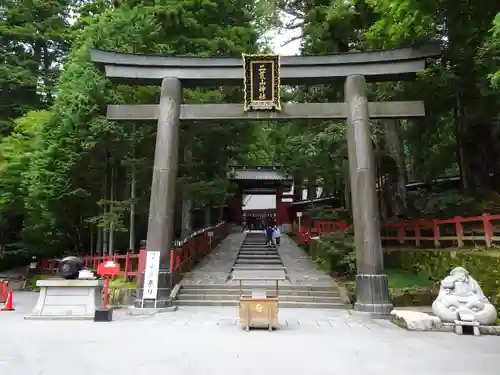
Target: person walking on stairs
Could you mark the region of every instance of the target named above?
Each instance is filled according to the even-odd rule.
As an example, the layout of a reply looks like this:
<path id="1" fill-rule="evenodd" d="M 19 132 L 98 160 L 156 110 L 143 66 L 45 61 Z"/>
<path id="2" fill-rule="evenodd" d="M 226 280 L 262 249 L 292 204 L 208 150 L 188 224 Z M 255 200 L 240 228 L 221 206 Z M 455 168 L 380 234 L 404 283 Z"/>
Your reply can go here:
<path id="1" fill-rule="evenodd" d="M 273 237 L 274 231 L 272 226 L 270 225 L 268 225 L 266 229 L 266 244 L 268 247 L 272 247 L 273 245 Z"/>
<path id="2" fill-rule="evenodd" d="M 276 247 L 280 246 L 280 241 L 281 233 L 279 228 L 276 224 L 274 227 L 273 233 L 273 237 L 276 245 Z"/>

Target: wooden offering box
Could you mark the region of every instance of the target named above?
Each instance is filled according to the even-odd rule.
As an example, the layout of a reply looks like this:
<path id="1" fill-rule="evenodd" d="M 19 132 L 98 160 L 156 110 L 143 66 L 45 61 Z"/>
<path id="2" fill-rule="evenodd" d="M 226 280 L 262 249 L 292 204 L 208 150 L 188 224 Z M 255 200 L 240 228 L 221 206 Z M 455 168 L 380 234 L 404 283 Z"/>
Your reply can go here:
<path id="1" fill-rule="evenodd" d="M 232 279 L 238 281 L 240 286 L 239 315 L 240 325 L 248 331 L 250 327 L 267 328 L 271 330 L 278 327 L 278 298 L 279 290 L 278 281 L 287 279 L 283 270 L 275 271 L 249 270 L 247 271 L 234 271 Z M 265 282 L 267 281 L 275 281 L 275 286 L 269 285 L 275 290 L 267 292 L 267 285 L 255 285 L 256 282 Z M 243 287 L 244 282 L 251 290 L 251 295 L 243 293 Z"/>

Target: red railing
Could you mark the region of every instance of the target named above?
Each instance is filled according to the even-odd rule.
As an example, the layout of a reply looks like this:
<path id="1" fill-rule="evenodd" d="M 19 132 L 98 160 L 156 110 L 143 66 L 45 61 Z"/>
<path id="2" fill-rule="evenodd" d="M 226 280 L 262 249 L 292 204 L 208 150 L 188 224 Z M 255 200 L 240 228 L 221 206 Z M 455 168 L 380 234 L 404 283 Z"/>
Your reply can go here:
<path id="1" fill-rule="evenodd" d="M 451 242 L 458 247 L 464 247 L 466 242 L 483 244 L 487 247 L 491 247 L 493 243 L 500 240 L 500 215 L 485 214 L 475 217 L 456 217 L 452 219 L 438 220 L 440 219 L 416 221 L 401 221 L 381 224 L 381 239 L 387 242 L 396 242 L 402 245 L 407 244 L 419 246 L 426 243 L 432 242 L 434 247 L 438 248 L 446 241 Z M 353 226 L 343 221 L 315 220 L 313 228 L 303 228 L 298 230 L 300 234 L 299 239 L 308 237 L 303 233 L 309 233 L 319 235 L 335 232 L 343 232 Z"/>
<path id="2" fill-rule="evenodd" d="M 186 270 L 198 260 L 209 252 L 222 241 L 221 240 L 227 236 L 228 232 L 227 226 L 223 221 L 214 226 L 197 231 L 185 238 L 174 242 L 174 248 L 170 250 L 170 262 L 169 267 L 171 273 L 179 273 Z M 146 258 L 146 248 L 141 248 L 138 253 L 128 253 L 124 255 L 116 254 L 111 256 L 107 255 L 91 256 L 80 257 L 84 262 L 86 267 L 92 269 L 97 269 L 98 264 L 108 260 L 112 260 L 120 263 L 122 272 L 119 274 L 127 280 L 138 280 L 145 268 Z M 55 273 L 59 259 L 40 260 L 40 268 L 46 273 Z"/>
<path id="3" fill-rule="evenodd" d="M 193 265 L 193 263 L 200 259 L 208 253 L 226 237 L 228 233 L 228 228 L 225 222 L 221 222 L 215 226 L 202 230 L 204 231 L 197 232 L 183 240 L 177 241 L 176 246 L 170 250 L 170 271 L 172 274 L 185 271 Z"/>

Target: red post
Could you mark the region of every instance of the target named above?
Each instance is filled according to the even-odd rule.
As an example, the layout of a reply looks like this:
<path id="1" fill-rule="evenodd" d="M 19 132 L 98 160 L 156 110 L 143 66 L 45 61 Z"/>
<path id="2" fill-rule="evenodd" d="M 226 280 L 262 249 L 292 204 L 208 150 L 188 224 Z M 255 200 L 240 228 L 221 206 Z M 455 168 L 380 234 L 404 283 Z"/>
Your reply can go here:
<path id="1" fill-rule="evenodd" d="M 130 254 L 128 251 L 127 254 L 125 256 L 125 265 L 124 276 L 125 280 L 128 280 L 128 276 L 130 264 L 129 265 L 130 260 L 129 256 Z"/>
<path id="2" fill-rule="evenodd" d="M 103 308 L 106 308 L 107 306 L 108 298 L 109 288 L 109 284 L 110 276 L 106 276 L 105 279 L 104 293 Z"/>
<path id="3" fill-rule="evenodd" d="M 109 282 L 111 277 L 117 276 L 120 272 L 120 267 L 119 263 L 113 261 L 109 262 L 105 262 L 100 264 L 97 269 L 98 274 L 105 277 L 104 293 L 103 300 L 103 307 L 106 308 L 108 304 L 109 288 Z"/>
<path id="4" fill-rule="evenodd" d="M 493 228 L 491 222 L 491 217 L 490 215 L 486 213 L 482 215 L 483 219 L 483 223 L 486 247 L 490 247 L 492 246 Z"/>
<path id="5" fill-rule="evenodd" d="M 174 270 L 175 254 L 175 250 L 173 249 L 170 250 L 170 254 L 169 269 L 171 274 L 172 274 Z"/>

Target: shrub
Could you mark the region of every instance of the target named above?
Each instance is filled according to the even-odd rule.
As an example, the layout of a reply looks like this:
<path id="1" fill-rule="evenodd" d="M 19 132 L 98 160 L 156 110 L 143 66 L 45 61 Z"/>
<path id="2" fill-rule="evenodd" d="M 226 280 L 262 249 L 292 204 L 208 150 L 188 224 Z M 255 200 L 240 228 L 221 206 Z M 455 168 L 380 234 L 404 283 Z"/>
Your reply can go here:
<path id="1" fill-rule="evenodd" d="M 314 262 L 319 264 L 322 269 L 337 275 L 341 275 L 347 277 L 351 277 L 355 275 L 356 269 L 356 253 L 353 238 L 350 234 L 336 233 L 332 233 L 312 241 L 309 245 L 309 253 Z"/>

